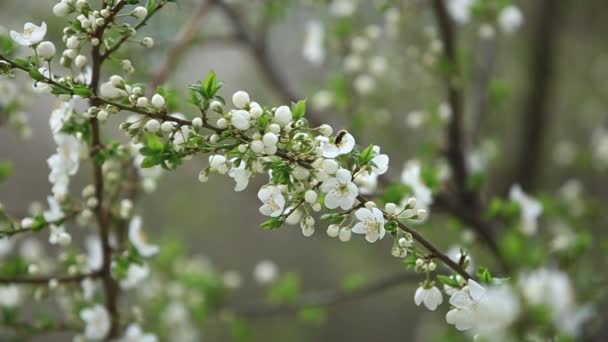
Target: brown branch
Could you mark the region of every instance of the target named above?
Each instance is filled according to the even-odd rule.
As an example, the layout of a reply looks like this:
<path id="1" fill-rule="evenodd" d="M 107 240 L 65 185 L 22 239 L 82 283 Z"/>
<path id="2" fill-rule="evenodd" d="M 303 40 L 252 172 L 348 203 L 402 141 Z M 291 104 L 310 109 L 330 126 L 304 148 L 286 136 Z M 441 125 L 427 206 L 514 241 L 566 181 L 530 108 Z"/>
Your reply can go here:
<path id="1" fill-rule="evenodd" d="M 114 45 L 110 47 L 104 52 L 100 54 L 101 60 L 103 61 L 109 57 L 113 53 L 117 51 L 131 36 L 126 35 L 120 39 Z M 146 25 L 149 19 L 161 9 L 166 5 L 166 1 L 161 1 L 149 12 L 148 12 L 147 16 L 132 28 L 136 30 Z M 115 6 L 119 10 L 126 5 L 126 1 L 122 1 Z M 101 31 L 104 31 L 107 26 L 106 24 Z M 112 20 L 107 20 L 108 25 L 111 21 Z"/>
<path id="2" fill-rule="evenodd" d="M 173 46 L 169 49 L 162 65 L 158 69 L 157 73 L 153 76 L 148 88 L 152 91 L 167 81 L 171 73 L 177 65 L 179 59 L 186 51 L 188 47 L 194 39 L 197 33 L 198 27 L 203 19 L 210 11 L 212 4 L 205 0 L 201 0 L 199 5 L 194 11 L 190 18 L 182 28 L 176 38 Z"/>
<path id="3" fill-rule="evenodd" d="M 454 194 L 447 194 L 443 200 L 444 204 L 448 211 L 470 226 L 488 247 L 501 265 L 504 270 L 508 270 L 508 266 L 496 241 L 494 224 L 484 219 L 483 215 L 485 208 L 481 202 L 479 193 L 470 189 L 468 183 L 469 175 L 465 154 L 466 148 L 464 122 L 464 97 L 462 89 L 458 83 L 460 78 L 456 44 L 456 30 L 445 6 L 445 0 L 433 0 L 432 4 L 444 50 L 444 57 L 449 67 L 449 71 L 445 76 L 446 91 L 452 115 L 447 128 L 447 140 L 446 157 L 451 168 L 456 189 Z M 483 72 L 489 76 L 480 78 L 481 96 L 482 101 L 478 104 L 480 113 L 484 110 L 487 86 L 492 64 L 488 64 Z M 494 59 L 488 57 L 490 61 Z"/>
<path id="4" fill-rule="evenodd" d="M 561 26 L 561 10 L 564 6 L 564 1 L 542 0 L 537 11 L 537 17 L 530 21 L 536 23 L 530 45 L 532 56 L 528 74 L 531 75 L 529 82 L 530 86 L 530 91 L 525 103 L 522 120 L 523 130 L 519 152 L 519 159 L 515 168 L 515 182 L 519 183 L 526 191 L 531 192 L 535 190 L 540 172 L 542 146 L 546 132 L 550 114 L 549 105 L 552 89 L 552 84 L 554 79 L 558 40 Z"/>
<path id="5" fill-rule="evenodd" d="M 418 281 L 423 279 L 420 275 L 412 273 L 398 273 L 372 282 L 364 286 L 350 291 L 344 290 L 334 290 L 315 293 L 304 294 L 298 302 L 293 304 L 275 305 L 253 304 L 232 309 L 237 315 L 254 318 L 259 317 L 269 317 L 286 314 L 290 314 L 309 307 L 316 307 L 338 305 L 358 300 L 384 292 L 390 289 L 406 283 Z"/>
<path id="6" fill-rule="evenodd" d="M 472 137 L 476 143 L 480 137 L 481 127 L 484 121 L 487 117 L 488 105 L 489 102 L 488 93 L 496 60 L 496 40 L 492 38 L 490 39 L 481 39 L 479 46 L 475 72 L 475 76 L 473 95 L 471 100 L 472 104 L 472 120 L 473 128 Z"/>
<path id="7" fill-rule="evenodd" d="M 103 262 L 100 272 L 102 279 L 104 291 L 105 306 L 110 316 L 111 324 L 111 328 L 107 338 L 114 338 L 118 335 L 120 320 L 118 306 L 118 287 L 111 273 L 112 253 L 112 249 L 110 245 L 110 229 L 107 210 L 104 204 L 104 182 L 102 166 L 98 161 L 93 158 L 93 174 L 95 190 L 95 195 L 98 203 L 95 209 L 95 214 L 99 230 L 100 239 L 102 247 L 102 256 Z M 102 104 L 98 97 L 99 86 L 102 66 L 105 59 L 112 53 L 110 48 L 103 56 L 100 49 L 103 44 L 99 44 L 92 47 L 92 75 L 89 89 L 90 88 L 93 95 L 89 102 L 92 107 L 96 107 Z M 91 131 L 91 147 L 93 151 L 103 151 L 103 144 L 101 140 L 99 121 L 94 117 L 90 119 Z M 95 31 L 94 36 L 102 42 L 106 28 L 112 23 L 117 13 L 127 4 L 123 1 L 117 4 L 112 10 L 110 15 L 107 19 L 105 24 L 101 26 Z M 122 43 L 115 44 L 115 49 L 118 49 Z"/>
<path id="8" fill-rule="evenodd" d="M 463 98 L 462 91 L 458 84 L 459 80 L 459 70 L 457 58 L 455 28 L 449 16 L 443 0 L 433 0 L 433 7 L 435 16 L 439 27 L 439 31 L 443 45 L 444 57 L 450 69 L 445 76 L 445 82 L 448 101 L 452 115 L 448 124 L 447 135 L 447 144 L 446 155 L 451 167 L 459 194 L 468 202 L 472 202 L 472 195 L 467 189 L 468 172 L 466 164 L 465 154 L 464 129 L 463 120 L 464 115 Z"/>

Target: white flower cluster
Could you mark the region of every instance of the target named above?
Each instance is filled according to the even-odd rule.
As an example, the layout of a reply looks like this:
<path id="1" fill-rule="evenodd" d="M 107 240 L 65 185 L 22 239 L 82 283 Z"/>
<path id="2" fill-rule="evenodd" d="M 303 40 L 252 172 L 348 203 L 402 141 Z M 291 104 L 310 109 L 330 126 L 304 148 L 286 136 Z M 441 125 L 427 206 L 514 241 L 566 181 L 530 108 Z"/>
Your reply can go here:
<path id="1" fill-rule="evenodd" d="M 504 281 L 495 280 L 493 284 L 485 287 L 472 280 L 468 281 L 466 285 L 460 289 L 456 289 L 446 286 L 446 292 L 451 294 L 449 302 L 452 308 L 446 315 L 447 322 L 462 331 L 470 331 L 473 335 L 483 338 L 510 341 L 513 337 L 509 328 L 523 317 L 526 308 L 529 310 L 542 308 L 547 309 L 550 314 L 554 329 L 568 336 L 575 336 L 579 333 L 582 323 L 589 318 L 590 310 L 586 307 L 578 307 L 573 296 L 573 288 L 567 275 L 559 271 L 544 268 L 520 275 L 517 285 L 511 285 Z M 431 296 L 427 293 L 425 299 Z"/>
<path id="2" fill-rule="evenodd" d="M 515 5 L 511 4 L 502 7 L 496 16 L 495 20 L 498 27 L 504 34 L 511 35 L 523 25 L 524 18 L 520 8 Z M 475 0 L 451 0 L 446 2 L 447 10 L 453 20 L 460 24 L 466 24 L 470 22 L 473 14 L 473 8 L 475 4 Z M 480 37 L 486 39 L 493 38 L 495 34 L 495 29 L 492 23 L 483 22 L 479 27 L 479 31 Z"/>

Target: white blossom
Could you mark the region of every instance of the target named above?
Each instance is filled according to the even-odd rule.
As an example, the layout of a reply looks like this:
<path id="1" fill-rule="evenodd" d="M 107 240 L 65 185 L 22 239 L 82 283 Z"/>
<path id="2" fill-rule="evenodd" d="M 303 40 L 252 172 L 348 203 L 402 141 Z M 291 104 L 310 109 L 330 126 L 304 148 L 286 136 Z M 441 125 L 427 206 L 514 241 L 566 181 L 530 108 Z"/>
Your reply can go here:
<path id="1" fill-rule="evenodd" d="M 154 94 L 151 100 L 151 103 L 155 108 L 160 109 L 164 107 L 165 105 L 165 101 L 164 97 L 159 94 Z"/>
<path id="2" fill-rule="evenodd" d="M 110 317 L 106 309 L 103 305 L 97 304 L 93 306 L 83 309 L 80 313 L 80 317 L 85 323 L 85 330 L 84 335 L 87 339 L 94 340 L 101 340 L 105 338 L 109 332 L 111 327 Z"/>
<path id="3" fill-rule="evenodd" d="M 236 182 L 234 190 L 238 192 L 244 190 L 247 186 L 249 182 L 249 178 L 251 177 L 252 173 L 249 169 L 246 168 L 246 161 L 241 160 L 238 167 L 233 167 L 228 171 L 228 175 Z"/>
<path id="4" fill-rule="evenodd" d="M 59 133 L 62 129 L 65 123 L 71 119 L 73 115 L 74 111 L 74 101 L 63 101 L 59 102 L 59 106 L 54 109 L 51 114 L 49 121 L 49 123 L 51 130 L 54 134 Z"/>
<path id="5" fill-rule="evenodd" d="M 13 284 L 9 285 L 0 286 L 0 307 L 9 308 L 13 308 L 20 304 L 21 298 L 20 288 Z"/>
<path id="6" fill-rule="evenodd" d="M 131 14 L 138 19 L 144 19 L 148 14 L 146 7 L 140 6 L 135 7 L 131 13 Z"/>
<path id="7" fill-rule="evenodd" d="M 354 87 L 357 92 L 358 93 L 362 95 L 366 95 L 371 93 L 376 87 L 376 80 L 371 75 L 365 74 L 359 74 L 354 80 Z"/>
<path id="8" fill-rule="evenodd" d="M 339 207 L 345 210 L 351 209 L 358 195 L 358 188 L 352 181 L 352 175 L 347 169 L 338 169 L 335 176 L 327 179 L 321 184 L 321 190 L 326 193 L 325 200 L 325 206 L 329 209 L 334 209 Z"/>
<path id="9" fill-rule="evenodd" d="M 37 46 L 36 51 L 39 57 L 46 61 L 51 59 L 55 56 L 56 50 L 56 49 L 53 43 L 49 41 L 46 41 L 42 42 Z"/>
<path id="10" fill-rule="evenodd" d="M 224 174 L 228 173 L 229 169 L 227 165 L 227 161 L 225 156 L 221 155 L 213 155 L 209 156 L 210 171 L 216 172 L 220 174 Z"/>
<path id="11" fill-rule="evenodd" d="M 103 262 L 103 254 L 101 242 L 98 236 L 94 235 L 90 235 L 85 239 L 85 243 L 87 251 L 87 265 L 91 271 L 96 271 L 102 268 Z"/>
<path id="12" fill-rule="evenodd" d="M 244 91 L 238 91 L 233 94 L 232 101 L 235 106 L 240 109 L 243 109 L 248 106 L 250 102 L 250 98 L 248 93 Z"/>
<path id="13" fill-rule="evenodd" d="M 49 180 L 53 185 L 52 191 L 55 197 L 62 200 L 68 194 L 69 177 L 76 174 L 77 170 L 78 172 L 80 156 L 86 152 L 86 147 L 80 139 L 74 136 L 62 133 L 54 134 L 54 139 L 57 145 L 56 153 L 47 159 L 47 163 L 50 169 Z"/>
<path id="14" fill-rule="evenodd" d="M 155 245 L 150 244 L 147 237 L 146 233 L 142 230 L 142 219 L 138 216 L 134 216 L 130 222 L 129 227 L 129 240 L 133 246 L 137 249 L 138 253 L 144 257 L 149 257 L 159 252 L 159 247 Z"/>
<path id="15" fill-rule="evenodd" d="M 258 193 L 258 197 L 263 204 L 260 208 L 259 211 L 264 215 L 272 217 L 277 217 L 281 215 L 283 211 L 285 204 L 285 199 L 278 186 L 268 186 L 260 189 Z"/>
<path id="16" fill-rule="evenodd" d="M 502 31 L 507 34 L 510 34 L 516 31 L 523 23 L 523 15 L 521 11 L 518 7 L 513 5 L 510 5 L 505 7 L 499 12 L 498 17 L 498 23 Z"/>
<path id="17" fill-rule="evenodd" d="M 253 274 L 254 280 L 258 283 L 263 285 L 271 283 L 277 279 L 279 272 L 277 265 L 273 262 L 269 260 L 263 260 L 258 263 L 253 270 Z"/>
<path id="18" fill-rule="evenodd" d="M 145 264 L 140 265 L 136 263 L 132 263 L 128 266 L 125 278 L 120 280 L 120 284 L 121 288 L 126 289 L 132 289 L 138 286 L 142 281 L 146 279 L 150 272 L 149 267 Z"/>
<path id="19" fill-rule="evenodd" d="M 323 157 L 328 158 L 335 158 L 341 155 L 348 154 L 354 149 L 355 145 L 355 139 L 350 133 L 346 132 L 341 132 L 342 136 L 338 143 L 326 143 L 322 144 L 323 153 Z"/>
<path id="20" fill-rule="evenodd" d="M 276 110 L 275 109 L 273 122 L 278 124 L 282 127 L 286 126 L 288 124 L 292 121 L 293 117 L 292 113 L 290 108 L 286 106 L 280 106 Z"/>
<path id="21" fill-rule="evenodd" d="M 352 228 L 352 232 L 358 234 L 366 234 L 366 240 L 371 243 L 383 238 L 386 232 L 384 225 L 385 220 L 383 214 L 379 209 L 375 208 L 359 208 L 355 213 L 355 217 L 360 221 Z"/>
<path id="22" fill-rule="evenodd" d="M 149 333 L 145 333 L 140 326 L 136 323 L 131 323 L 127 328 L 123 337 L 118 340 L 118 342 L 157 342 L 158 340 L 157 336 L 153 334 Z"/>
<path id="23" fill-rule="evenodd" d="M 447 9 L 449 13 L 453 20 L 461 24 L 467 24 L 470 20 L 472 7 L 475 0 L 451 0 L 446 2 Z"/>
<path id="24" fill-rule="evenodd" d="M 449 302 L 454 308 L 449 311 L 446 315 L 446 322 L 453 325 L 459 330 L 464 331 L 471 329 L 475 326 L 476 318 L 476 313 L 478 308 L 478 304 L 485 294 L 486 289 L 473 280 L 469 279 L 468 284 L 464 289 L 454 292 L 451 297 Z"/>
<path id="25" fill-rule="evenodd" d="M 112 100 L 119 99 L 124 97 L 128 95 L 127 94 L 124 90 L 117 87 L 117 85 L 110 81 L 106 82 L 105 82 L 100 85 L 100 93 L 101 97 L 106 98 Z"/>
<path id="26" fill-rule="evenodd" d="M 347 17 L 353 15 L 356 9 L 357 5 L 354 0 L 332 0 L 329 6 L 329 10 L 332 15 L 338 17 Z"/>
<path id="27" fill-rule="evenodd" d="M 428 288 L 424 286 L 420 286 L 415 293 L 414 300 L 416 305 L 419 306 L 423 303 L 429 310 L 433 311 L 443 302 L 443 298 L 441 292 L 437 287 L 433 286 Z"/>
<path id="28" fill-rule="evenodd" d="M 1 81 L 0 79 L 0 105 L 2 106 L 6 106 L 8 105 L 15 100 L 17 93 L 17 89 L 14 82 L 2 79 Z"/>
<path id="29" fill-rule="evenodd" d="M 548 308 L 556 328 L 570 335 L 576 335 L 582 323 L 588 318 L 590 313 L 587 308 L 581 308 L 576 305 L 574 289 L 568 276 L 563 272 L 546 268 L 541 268 L 530 272 L 523 274 L 518 283 L 518 285 L 527 303 L 534 306 L 539 306 Z"/>
<path id="30" fill-rule="evenodd" d="M 58 2 L 53 8 L 53 12 L 55 16 L 59 17 L 63 17 L 67 16 L 70 12 L 71 11 L 69 5 L 63 2 Z"/>
<path id="31" fill-rule="evenodd" d="M 514 184 L 511 188 L 509 194 L 510 199 L 518 204 L 520 209 L 521 225 L 522 232 L 527 235 L 534 235 L 538 228 L 538 217 L 542 214 L 543 208 L 542 204 L 537 200 L 524 192 L 519 184 Z"/>
<path id="32" fill-rule="evenodd" d="M 24 25 L 23 33 L 19 33 L 15 31 L 10 30 L 10 35 L 13 40 L 20 45 L 25 46 L 30 46 L 35 45 L 41 42 L 46 34 L 47 30 L 47 26 L 45 22 L 44 22 L 39 26 L 29 22 Z"/>
<path id="33" fill-rule="evenodd" d="M 248 111 L 244 110 L 238 110 L 232 113 L 232 115 L 231 122 L 234 127 L 240 130 L 246 130 L 250 128 L 250 114 Z"/>
<path id="34" fill-rule="evenodd" d="M 320 21 L 316 20 L 312 20 L 307 23 L 306 28 L 306 36 L 304 42 L 302 53 L 303 57 L 310 63 L 313 65 L 318 66 L 323 63 L 325 56 L 325 50 L 323 45 L 324 41 L 324 26 Z"/>
<path id="35" fill-rule="evenodd" d="M 373 148 L 373 149 L 375 156 L 371 159 L 372 165 L 372 172 L 376 174 L 377 175 L 381 175 L 387 172 L 388 171 L 389 163 L 389 157 L 385 154 L 380 154 L 380 147 L 376 145 Z"/>
<path id="36" fill-rule="evenodd" d="M 421 164 L 416 159 L 411 161 L 407 162 L 401 175 L 401 181 L 412 189 L 414 198 L 416 198 L 417 204 L 420 208 L 429 208 L 433 202 L 432 193 L 431 189 L 424 183 L 421 177 Z"/>

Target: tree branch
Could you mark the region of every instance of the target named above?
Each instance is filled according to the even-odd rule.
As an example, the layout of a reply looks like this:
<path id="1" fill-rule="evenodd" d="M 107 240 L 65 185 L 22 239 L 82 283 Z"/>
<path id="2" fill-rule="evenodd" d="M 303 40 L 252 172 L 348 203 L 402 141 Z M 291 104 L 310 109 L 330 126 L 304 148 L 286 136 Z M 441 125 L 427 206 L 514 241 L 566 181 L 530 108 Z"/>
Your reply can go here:
<path id="1" fill-rule="evenodd" d="M 152 90 L 166 82 L 181 56 L 185 53 L 187 48 L 194 39 L 198 28 L 202 20 L 210 11 L 212 4 L 205 0 L 201 0 L 199 5 L 194 11 L 190 18 L 182 28 L 176 38 L 173 46 L 168 51 L 162 65 L 158 69 L 155 75 L 153 76 L 148 88 Z"/>
<path id="2" fill-rule="evenodd" d="M 466 164 L 464 152 L 465 150 L 463 116 L 463 97 L 461 88 L 457 85 L 459 74 L 458 60 L 457 59 L 455 29 L 446 8 L 443 0 L 434 0 L 432 1 L 435 16 L 439 27 L 439 31 L 443 45 L 444 57 L 449 67 L 449 71 L 445 76 L 445 83 L 448 101 L 452 113 L 451 118 L 448 124 L 446 156 L 450 164 L 454 177 L 459 195 L 469 202 L 473 202 L 472 195 L 467 189 L 468 172 Z"/>
<path id="3" fill-rule="evenodd" d="M 523 113 L 523 130 L 519 152 L 519 159 L 515 168 L 515 182 L 519 183 L 526 191 L 531 192 L 535 190 L 540 172 L 539 164 L 542 162 L 540 156 L 549 118 L 549 103 L 555 71 L 558 39 L 561 25 L 560 19 L 561 10 L 564 6 L 564 1 L 542 0 L 537 11 L 536 19 L 530 21 L 536 23 L 530 45 L 533 52 L 528 74 L 532 76 L 529 81 L 530 91 L 526 100 Z"/>
<path id="4" fill-rule="evenodd" d="M 246 46 L 261 70 L 261 73 L 280 96 L 287 102 L 298 102 L 301 98 L 292 88 L 282 72 L 276 67 L 276 63 L 272 61 L 268 53 L 267 44 L 267 30 L 261 29 L 262 34 L 258 37 L 254 37 L 249 34 L 250 30 L 244 26 L 242 18 L 232 7 L 222 0 L 209 0 L 213 3 L 222 11 L 235 31 L 235 38 Z M 322 118 L 322 113 L 308 110 L 307 116 L 312 126 L 319 126 L 325 122 Z"/>
<path id="5" fill-rule="evenodd" d="M 300 310 L 310 307 L 314 307 L 338 305 L 358 300 L 378 294 L 403 284 L 418 281 L 423 279 L 420 275 L 412 273 L 398 273 L 372 282 L 364 286 L 350 291 L 344 290 L 335 290 L 305 294 L 298 302 L 293 304 L 275 305 L 253 304 L 232 309 L 237 315 L 254 318 L 261 317 L 269 317 L 294 313 Z"/>

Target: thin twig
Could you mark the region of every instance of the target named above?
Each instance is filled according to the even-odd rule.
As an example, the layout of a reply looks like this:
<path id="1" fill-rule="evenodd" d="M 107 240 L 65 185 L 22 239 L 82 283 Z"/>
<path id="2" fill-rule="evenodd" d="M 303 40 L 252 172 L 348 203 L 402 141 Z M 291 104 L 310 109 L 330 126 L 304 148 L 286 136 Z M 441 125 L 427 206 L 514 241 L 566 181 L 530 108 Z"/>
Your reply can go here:
<path id="1" fill-rule="evenodd" d="M 366 298 L 383 292 L 406 283 L 418 281 L 423 279 L 420 275 L 413 273 L 398 273 L 375 281 L 354 290 L 333 290 L 315 293 L 304 294 L 297 303 L 278 305 L 265 305 L 262 303 L 256 303 L 245 306 L 232 309 L 233 312 L 240 316 L 253 318 L 262 317 L 270 317 L 298 312 L 300 310 L 311 307 L 322 307 L 342 304 Z"/>
<path id="2" fill-rule="evenodd" d="M 246 46 L 261 70 L 261 74 L 265 77 L 268 82 L 283 99 L 288 102 L 296 102 L 302 98 L 294 91 L 283 73 L 276 67 L 276 63 L 272 60 L 268 52 L 267 43 L 267 30 L 263 29 L 258 31 L 262 33 L 259 37 L 254 37 L 248 33 L 252 31 L 245 27 L 243 19 L 236 10 L 235 10 L 223 0 L 209 0 L 213 3 L 222 11 L 229 21 L 235 31 L 235 37 Z M 312 110 L 307 110 L 307 117 L 312 126 L 318 126 L 324 123 L 323 114 Z"/>

